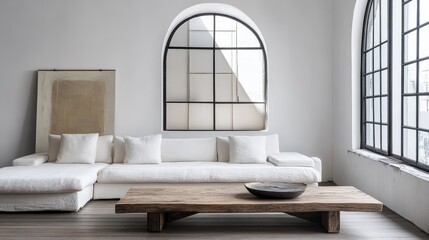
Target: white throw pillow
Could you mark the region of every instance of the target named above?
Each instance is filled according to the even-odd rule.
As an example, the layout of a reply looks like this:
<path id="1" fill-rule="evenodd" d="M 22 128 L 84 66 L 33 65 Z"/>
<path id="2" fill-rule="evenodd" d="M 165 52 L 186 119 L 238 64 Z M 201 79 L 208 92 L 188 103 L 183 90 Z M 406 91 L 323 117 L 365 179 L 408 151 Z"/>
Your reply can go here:
<path id="1" fill-rule="evenodd" d="M 229 141 L 227 137 L 217 137 L 217 153 L 218 161 L 221 162 L 229 162 L 229 152 L 230 150 Z M 279 147 L 278 134 L 272 134 L 266 136 L 266 153 L 267 157 L 273 154 L 277 154 L 281 151 L 279 151 Z"/>
<path id="2" fill-rule="evenodd" d="M 159 134 L 155 135 L 147 136 L 139 138 L 125 137 L 125 155 L 124 164 L 146 164 L 161 163 L 161 144 L 162 136 Z"/>
<path id="3" fill-rule="evenodd" d="M 119 137 L 115 136 L 114 139 L 114 156 L 113 163 L 122 163 L 124 162 L 125 154 L 125 141 L 124 137 Z"/>
<path id="4" fill-rule="evenodd" d="M 265 163 L 267 159 L 266 152 L 266 136 L 236 136 L 232 137 L 228 137 L 230 145 L 230 163 Z"/>
<path id="5" fill-rule="evenodd" d="M 48 158 L 48 162 L 54 162 L 57 160 L 57 156 L 60 148 L 61 137 L 62 136 L 58 135 L 49 134 L 48 141 L 49 141 Z"/>
<path id="6" fill-rule="evenodd" d="M 97 150 L 97 144 L 99 133 L 93 134 L 61 134 L 61 142 L 59 151 L 56 163 L 86 163 L 90 164 L 95 162 Z"/>
<path id="7" fill-rule="evenodd" d="M 229 142 L 228 137 L 218 137 L 216 138 L 217 144 L 217 158 L 219 162 L 229 162 Z"/>
<path id="8" fill-rule="evenodd" d="M 112 150 L 113 136 L 111 135 L 106 135 L 104 136 L 99 136 L 97 143 L 97 147 L 96 158 L 95 162 L 98 163 L 112 163 Z"/>

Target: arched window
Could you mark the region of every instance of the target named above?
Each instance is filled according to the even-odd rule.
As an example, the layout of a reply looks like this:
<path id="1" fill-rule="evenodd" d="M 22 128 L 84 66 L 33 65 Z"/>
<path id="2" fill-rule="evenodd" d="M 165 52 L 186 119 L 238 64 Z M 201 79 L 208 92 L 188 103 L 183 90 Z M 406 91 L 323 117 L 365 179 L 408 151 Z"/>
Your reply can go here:
<path id="1" fill-rule="evenodd" d="M 423 169 L 429 170 L 429 0 L 406 0 L 400 1 L 378 0 L 369 0 L 367 6 L 363 31 L 362 52 L 362 103 L 362 147 L 388 156 L 392 156 Z"/>
<path id="2" fill-rule="evenodd" d="M 164 51 L 163 74 L 164 121 L 163 130 L 226 130 L 230 131 L 239 130 L 266 130 L 267 86 L 267 79 L 266 52 L 260 37 L 250 26 L 238 19 L 227 15 L 215 13 L 203 13 L 187 18 L 179 23 L 173 30 L 168 38 Z"/>

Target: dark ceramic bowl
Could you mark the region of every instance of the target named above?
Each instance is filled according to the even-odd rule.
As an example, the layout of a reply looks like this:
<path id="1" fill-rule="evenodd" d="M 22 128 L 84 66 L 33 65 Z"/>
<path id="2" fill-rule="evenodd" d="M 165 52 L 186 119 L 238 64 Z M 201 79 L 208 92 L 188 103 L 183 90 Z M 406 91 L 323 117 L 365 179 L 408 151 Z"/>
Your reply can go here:
<path id="1" fill-rule="evenodd" d="M 306 189 L 306 184 L 298 183 L 283 183 L 279 182 L 275 183 L 275 182 L 271 183 L 265 182 L 254 182 L 250 183 L 246 183 L 245 186 L 248 191 L 254 195 L 263 198 L 287 199 L 295 198 L 302 194 Z"/>

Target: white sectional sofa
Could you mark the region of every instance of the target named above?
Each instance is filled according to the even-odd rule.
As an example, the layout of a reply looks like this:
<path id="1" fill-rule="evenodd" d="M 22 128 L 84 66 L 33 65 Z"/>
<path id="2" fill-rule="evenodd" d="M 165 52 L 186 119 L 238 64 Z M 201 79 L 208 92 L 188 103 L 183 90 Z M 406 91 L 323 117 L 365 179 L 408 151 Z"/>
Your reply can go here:
<path id="1" fill-rule="evenodd" d="M 129 164 L 123 163 L 125 150 L 120 138 L 116 138 L 112 147 L 114 154 L 112 163 L 108 163 L 76 164 L 59 164 L 48 161 L 48 154 L 35 154 L 14 160 L 13 166 L 0 168 L 0 211 L 39 211 L 46 210 L 77 211 L 92 199 L 114 199 L 121 198 L 130 187 L 141 186 L 153 187 L 168 184 L 194 184 L 229 183 L 241 183 L 257 181 L 290 182 L 296 182 L 314 185 L 321 181 L 321 160 L 315 157 L 310 158 L 300 155 L 290 154 L 282 161 L 282 155 L 279 151 L 278 135 L 268 135 L 266 142 L 266 155 L 268 160 L 261 163 L 230 163 L 228 157 L 228 142 L 223 138 L 179 139 L 163 139 L 161 146 L 161 156 L 162 162 L 158 164 Z"/>

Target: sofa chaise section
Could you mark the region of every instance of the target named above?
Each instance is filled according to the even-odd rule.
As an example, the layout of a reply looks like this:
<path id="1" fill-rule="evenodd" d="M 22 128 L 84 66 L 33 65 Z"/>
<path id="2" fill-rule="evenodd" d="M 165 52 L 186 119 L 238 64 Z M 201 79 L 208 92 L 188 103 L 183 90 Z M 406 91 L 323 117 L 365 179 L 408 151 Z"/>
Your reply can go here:
<path id="1" fill-rule="evenodd" d="M 90 164 L 66 164 L 45 163 L 35 166 L 21 166 L 5 167 L 0 169 L 0 211 L 38 211 L 49 210 L 76 211 L 86 204 L 89 200 L 93 198 L 93 185 L 96 181 L 98 172 L 109 164 L 102 163 Z"/>

